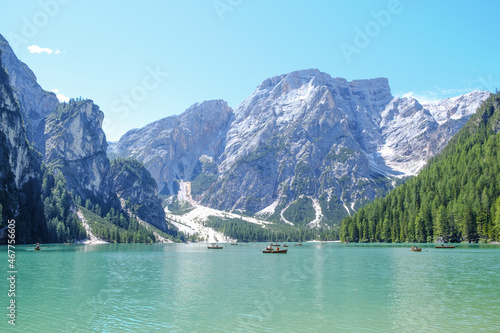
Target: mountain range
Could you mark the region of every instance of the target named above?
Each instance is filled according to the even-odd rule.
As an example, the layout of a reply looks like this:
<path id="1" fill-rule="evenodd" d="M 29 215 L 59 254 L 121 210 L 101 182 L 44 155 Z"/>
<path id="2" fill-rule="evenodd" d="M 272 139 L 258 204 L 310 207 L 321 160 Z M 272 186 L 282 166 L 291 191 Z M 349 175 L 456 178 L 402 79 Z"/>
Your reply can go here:
<path id="1" fill-rule="evenodd" d="M 450 141 L 441 154 L 431 159 L 418 176 L 413 178 L 387 195 L 365 206 L 351 217 L 347 217 L 342 221 L 339 234 L 342 241 L 355 242 L 446 242 L 497 243 L 500 239 L 500 158 L 498 154 L 500 143 L 500 93 L 489 97 L 456 135 Z"/>
<path id="2" fill-rule="evenodd" d="M 309 69 L 273 77 L 262 82 L 250 96 L 233 110 L 223 100 L 207 101 L 193 105 L 180 115 L 168 117 L 128 132 L 117 142 L 109 145 L 108 154 L 140 160 L 159 184 L 161 194 L 175 196 L 187 190 L 192 203 L 220 210 L 252 216 L 271 221 L 314 226 L 334 225 L 376 197 L 383 195 L 410 176 L 417 174 L 429 158 L 439 153 L 450 139 L 491 93 L 479 91 L 423 105 L 412 97 L 393 97 L 386 78 L 350 81 L 334 77 L 315 69 Z"/>
<path id="3" fill-rule="evenodd" d="M 375 198 L 383 195 L 420 171 L 428 159 L 438 154 L 490 93 L 479 91 L 423 105 L 412 97 L 393 97 L 386 78 L 350 81 L 333 77 L 316 69 L 302 70 L 270 78 L 262 82 L 250 96 L 233 109 L 223 99 L 196 103 L 181 114 L 158 120 L 139 129 L 130 130 L 117 142 L 107 142 L 102 127 L 104 114 L 92 100 L 71 99 L 69 103 L 60 103 L 54 94 L 40 88 L 33 72 L 17 58 L 5 39 L 0 35 L 0 98 L 1 118 L 0 146 L 3 165 L 0 175 L 2 224 L 0 228 L 4 233 L 8 219 L 17 218 L 24 236 L 23 241 L 61 241 L 100 237 L 112 241 L 151 241 L 177 236 L 179 231 L 190 233 L 205 233 L 206 239 L 215 240 L 225 237 L 223 232 L 214 230 L 206 224 L 215 223 L 213 218 L 268 228 L 273 224 L 290 228 L 331 228 Z"/>
<path id="4" fill-rule="evenodd" d="M 102 127 L 104 113 L 90 100 L 72 100 L 68 103 L 60 103 L 54 93 L 43 90 L 39 85 L 33 72 L 17 58 L 5 39 L 0 34 L 0 76 L 1 80 L 0 99 L 1 114 L 0 151 L 2 158 L 2 169 L 0 173 L 2 222 L 0 238 L 4 240 L 7 221 L 15 219 L 19 242 L 49 241 L 60 242 L 81 240 L 87 236 L 83 228 L 87 222 L 82 211 L 100 221 L 99 228 L 105 239 L 121 234 L 134 238 L 133 233 L 141 233 L 140 240 L 157 239 L 151 227 L 141 227 L 139 222 L 130 224 L 130 219 L 145 221 L 158 230 L 175 234 L 166 221 L 157 192 L 157 187 L 147 170 L 141 164 L 124 160 L 118 169 L 113 169 L 107 155 L 107 142 Z M 130 179 L 142 185 L 138 195 L 121 189 L 131 186 Z M 125 169 L 136 177 L 124 176 Z M 117 226 L 109 222 L 114 219 L 119 222 Z"/>

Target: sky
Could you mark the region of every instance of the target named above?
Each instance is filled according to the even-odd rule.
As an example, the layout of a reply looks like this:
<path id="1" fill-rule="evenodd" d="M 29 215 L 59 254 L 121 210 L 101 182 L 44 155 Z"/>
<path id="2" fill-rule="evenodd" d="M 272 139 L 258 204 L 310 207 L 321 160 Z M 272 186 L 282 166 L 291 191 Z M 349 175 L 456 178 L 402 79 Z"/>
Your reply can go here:
<path id="1" fill-rule="evenodd" d="M 0 0 L 0 33 L 8 40 L 17 56 L 33 70 L 42 88 L 57 93 L 60 100 L 72 97 L 92 99 L 105 114 L 103 128 L 109 141 L 116 141 L 129 130 L 168 116 L 180 114 L 191 105 L 207 100 L 222 99 L 235 109 L 264 79 L 298 70 L 316 68 L 331 75 L 349 80 L 388 77 L 393 96 L 414 95 L 421 103 L 456 96 L 478 89 L 494 92 L 500 85 L 500 46 L 497 29 L 500 1 L 360 0 L 356 1 L 240 0 L 180 0 L 118 1 L 42 0 L 32 1 Z"/>

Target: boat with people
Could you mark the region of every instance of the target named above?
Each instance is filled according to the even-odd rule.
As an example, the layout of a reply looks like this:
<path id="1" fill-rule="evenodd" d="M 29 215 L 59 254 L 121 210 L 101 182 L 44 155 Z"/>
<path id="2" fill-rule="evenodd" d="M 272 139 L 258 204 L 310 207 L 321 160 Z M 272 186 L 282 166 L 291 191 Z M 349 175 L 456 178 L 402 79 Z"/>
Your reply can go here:
<path id="1" fill-rule="evenodd" d="M 40 245 L 41 244 L 37 243 L 35 248 L 33 249 L 36 251 L 40 251 L 41 250 Z"/>
<path id="2" fill-rule="evenodd" d="M 265 249 L 267 250 L 262 250 L 263 253 L 287 253 L 288 249 L 280 249 L 282 250 L 276 249 L 269 250 Z"/>
<path id="3" fill-rule="evenodd" d="M 264 253 L 277 253 L 275 254 L 283 253 L 287 253 L 288 249 L 281 249 L 280 251 L 279 247 L 275 248 L 271 247 L 273 246 L 269 246 L 264 250 L 261 251 Z"/>
<path id="4" fill-rule="evenodd" d="M 421 252 L 422 249 L 417 246 L 412 246 L 411 251 L 416 252 Z"/>
<path id="5" fill-rule="evenodd" d="M 238 245 L 238 243 L 231 243 L 231 245 L 234 245 L 232 246 L 237 245 Z"/>
<path id="6" fill-rule="evenodd" d="M 222 246 L 218 246 L 217 243 L 212 243 L 212 245 L 207 247 L 209 248 L 207 249 L 223 249 L 223 248 Z"/>
<path id="7" fill-rule="evenodd" d="M 435 246 L 436 249 L 453 249 L 456 247 L 452 245 L 453 246 L 449 246 L 448 244 L 445 245 L 443 244 L 439 246 Z"/>
<path id="8" fill-rule="evenodd" d="M 297 243 L 293 245 L 297 246 L 301 246 L 304 244 L 300 243 Z"/>
<path id="9" fill-rule="evenodd" d="M 278 244 L 275 244 L 271 243 L 271 246 L 277 246 L 277 247 L 282 245 Z"/>
<path id="10" fill-rule="evenodd" d="M 288 245 L 287 244 L 283 244 L 283 247 L 288 247 Z"/>

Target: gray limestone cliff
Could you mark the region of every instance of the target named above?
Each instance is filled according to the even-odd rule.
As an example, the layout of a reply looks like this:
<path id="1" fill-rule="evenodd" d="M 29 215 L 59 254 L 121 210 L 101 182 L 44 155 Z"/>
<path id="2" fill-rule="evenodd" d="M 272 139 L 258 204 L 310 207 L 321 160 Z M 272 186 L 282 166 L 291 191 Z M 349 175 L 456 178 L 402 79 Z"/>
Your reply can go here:
<path id="1" fill-rule="evenodd" d="M 70 103 L 60 104 L 58 108 L 47 117 L 45 129 L 45 161 L 47 165 L 63 173 L 67 183 L 68 190 L 81 197 L 84 202 L 88 199 L 95 203 L 101 203 L 101 206 L 110 207 L 117 204 L 117 198 L 114 192 L 110 164 L 106 154 L 107 146 L 105 135 L 102 129 L 103 113 L 91 100 L 75 101 L 71 99 Z"/>
<path id="2" fill-rule="evenodd" d="M 18 59 L 9 45 L 2 35 L 0 35 L 0 46 L 2 61 L 2 66 L 9 75 L 9 82 L 13 89 L 13 93 L 18 101 L 25 125 L 27 138 L 30 142 L 34 143 L 35 147 L 43 154 L 44 145 L 43 141 L 44 125 L 44 118 L 49 114 L 54 111 L 58 104 L 57 96 L 54 93 L 43 90 L 38 83 L 35 75 L 28 66 Z"/>
<path id="3" fill-rule="evenodd" d="M 193 199 L 204 205 L 222 210 L 243 212 L 278 221 L 315 225 L 335 223 L 377 196 L 385 194 L 407 176 L 417 174 L 428 159 L 441 151 L 448 141 L 461 127 L 481 102 L 489 96 L 489 92 L 478 92 L 424 106 L 412 98 L 392 97 L 387 78 L 349 81 L 313 69 L 294 72 L 265 80 L 250 96 L 232 111 L 225 104 L 221 113 L 220 101 L 203 102 L 204 113 L 194 112 L 200 105 L 194 106 L 181 115 L 166 118 L 127 133 L 112 147 L 112 153 L 119 156 L 136 158 L 143 162 L 166 194 L 175 195 L 178 190 L 177 184 L 180 180 L 189 182 Z M 292 222 L 291 205 L 296 213 L 298 204 L 303 211 L 315 212 L 307 217 L 297 215 Z"/>
<path id="4" fill-rule="evenodd" d="M 187 109 L 182 115 L 169 117 L 154 122 L 140 129 L 132 130 L 126 133 L 119 142 L 113 145 L 109 151 L 111 155 L 125 156 L 142 162 L 149 171 L 158 184 L 161 193 L 168 195 L 177 193 L 180 180 L 193 180 L 202 170 L 201 156 L 205 155 L 217 160 L 224 150 L 225 144 L 225 134 L 232 118 L 232 109 L 228 107 L 226 102 L 219 100 L 196 104 Z"/>
<path id="5" fill-rule="evenodd" d="M 39 179 L 41 160 L 41 156 L 30 144 L 27 138 L 20 106 L 16 98 L 7 73 L 3 68 L 2 51 L 0 51 L 0 97 L 0 157 L 1 161 L 0 178 L 0 241 L 5 239 L 5 229 L 10 220 L 16 220 L 16 239 L 18 243 L 28 242 L 37 239 L 37 235 L 44 234 L 46 230 L 45 220 L 43 216 L 43 208 L 40 202 L 41 188 Z"/>
<path id="6" fill-rule="evenodd" d="M 168 232 L 168 227 L 165 218 L 165 213 L 162 207 L 157 191 L 157 186 L 156 181 L 152 178 L 150 173 L 141 163 L 133 160 L 114 159 L 111 165 L 111 172 L 114 186 L 114 190 L 122 203 L 122 207 L 130 211 L 141 219 L 163 231 Z"/>

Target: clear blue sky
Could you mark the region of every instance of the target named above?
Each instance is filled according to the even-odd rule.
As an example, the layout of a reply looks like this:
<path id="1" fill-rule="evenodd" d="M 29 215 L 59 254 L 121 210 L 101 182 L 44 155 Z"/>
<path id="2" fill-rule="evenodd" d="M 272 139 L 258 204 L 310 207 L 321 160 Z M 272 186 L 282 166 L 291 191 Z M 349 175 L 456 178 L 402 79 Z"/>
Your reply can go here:
<path id="1" fill-rule="evenodd" d="M 10 42 L 19 58 L 35 72 L 42 87 L 47 90 L 58 89 L 63 96 L 91 98 L 105 112 L 105 131 L 109 141 L 116 140 L 128 130 L 167 116 L 180 113 L 194 103 L 212 99 L 225 99 L 233 109 L 250 94 L 266 78 L 300 69 L 316 68 L 333 76 L 354 79 L 388 77 L 393 95 L 412 94 L 425 101 L 454 96 L 477 89 L 494 91 L 500 84 L 500 45 L 498 41 L 498 19 L 500 11 L 500 1 L 436 1 L 414 0 L 386 1 L 208 0 L 186 1 L 102 1 L 52 0 L 28 1 L 0 0 L 0 33 Z M 30 53 L 29 46 L 49 49 L 53 52 Z"/>

